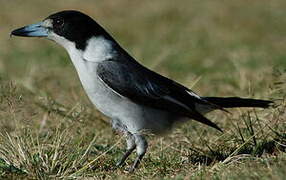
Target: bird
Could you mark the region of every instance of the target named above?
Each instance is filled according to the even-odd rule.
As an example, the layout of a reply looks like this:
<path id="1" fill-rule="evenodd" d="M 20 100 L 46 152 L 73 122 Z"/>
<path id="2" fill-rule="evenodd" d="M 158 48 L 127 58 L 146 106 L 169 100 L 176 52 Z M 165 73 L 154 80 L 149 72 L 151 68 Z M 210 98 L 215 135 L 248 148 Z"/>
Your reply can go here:
<path id="1" fill-rule="evenodd" d="M 64 10 L 50 15 L 39 23 L 25 26 L 11 31 L 11 36 L 35 37 L 43 37 L 53 41 L 62 46 L 67 52 L 76 70 L 84 90 L 91 101 L 97 109 L 110 119 L 110 123 L 114 129 L 122 133 L 126 138 L 126 150 L 115 166 L 121 167 L 126 164 L 125 161 L 132 152 L 136 150 L 137 155 L 129 170 L 134 171 L 138 166 L 142 160 L 147 150 L 148 146 L 146 138 L 146 133 L 161 134 L 167 132 L 177 123 L 192 119 L 216 129 L 222 131 L 220 127 L 204 116 L 205 114 L 215 110 L 219 110 L 229 112 L 225 109 L 240 107 L 250 107 L 267 108 L 271 106 L 273 101 L 268 100 L 254 99 L 235 97 L 210 97 L 200 96 L 190 89 L 183 85 L 160 74 L 149 69 L 137 61 L 100 25 L 91 17 L 77 10 Z"/>

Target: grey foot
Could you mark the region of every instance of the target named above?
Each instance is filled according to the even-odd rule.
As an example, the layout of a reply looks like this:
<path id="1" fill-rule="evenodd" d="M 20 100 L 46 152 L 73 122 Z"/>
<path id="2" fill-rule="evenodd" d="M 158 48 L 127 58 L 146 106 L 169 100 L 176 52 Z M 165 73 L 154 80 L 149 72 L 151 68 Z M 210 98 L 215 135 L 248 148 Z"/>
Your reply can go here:
<path id="1" fill-rule="evenodd" d="M 132 148 L 127 150 L 122 157 L 116 164 L 117 167 L 119 167 L 123 165 L 124 165 L 124 164 L 126 160 L 133 151 L 135 148 L 135 146 L 133 147 Z"/>
<path id="2" fill-rule="evenodd" d="M 129 173 L 133 172 L 134 172 L 134 171 L 139 165 L 141 161 L 144 156 L 144 154 L 142 154 L 138 156 L 137 157 L 134 162 L 132 166 L 128 169 L 128 172 L 131 172 Z"/>

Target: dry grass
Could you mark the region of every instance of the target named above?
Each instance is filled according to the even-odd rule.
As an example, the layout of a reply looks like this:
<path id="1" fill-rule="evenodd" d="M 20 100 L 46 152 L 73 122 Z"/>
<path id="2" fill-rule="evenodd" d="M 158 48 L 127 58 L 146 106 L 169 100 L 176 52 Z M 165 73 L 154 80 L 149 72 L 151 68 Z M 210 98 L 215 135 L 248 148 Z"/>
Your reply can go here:
<path id="1" fill-rule="evenodd" d="M 285 48 L 286 14 L 284 0 L 219 1 L 215 0 L 199 1 L 141 1 L 137 0 L 107 1 L 39 1 L 33 0 L 24 3 L 19 0 L 13 1 L 0 1 L 0 84 L 0 174 L 1 178 L 20 179 L 75 178 L 92 177 L 96 179 L 249 179 L 283 179 L 286 173 L 285 169 L 286 161 L 285 156 L 286 136 L 285 132 L 286 60 Z M 190 87 L 202 95 L 215 96 L 242 96 L 277 100 L 275 107 L 266 110 L 256 109 L 234 109 L 230 115 L 219 112 L 212 113 L 208 116 L 224 130 L 223 134 L 192 121 L 180 126 L 164 137 L 149 137 L 150 148 L 140 168 L 132 174 L 126 173 L 123 168 L 113 169 L 115 162 L 124 151 L 124 142 L 120 135 L 112 131 L 107 119 L 98 112 L 88 100 L 82 89 L 75 72 L 63 49 L 46 40 L 32 39 L 10 38 L 9 34 L 12 29 L 41 20 L 51 13 L 64 9 L 75 9 L 83 11 L 95 18 L 114 35 L 127 50 L 145 65 Z M 133 154 L 128 163 L 129 165 L 135 157 Z"/>

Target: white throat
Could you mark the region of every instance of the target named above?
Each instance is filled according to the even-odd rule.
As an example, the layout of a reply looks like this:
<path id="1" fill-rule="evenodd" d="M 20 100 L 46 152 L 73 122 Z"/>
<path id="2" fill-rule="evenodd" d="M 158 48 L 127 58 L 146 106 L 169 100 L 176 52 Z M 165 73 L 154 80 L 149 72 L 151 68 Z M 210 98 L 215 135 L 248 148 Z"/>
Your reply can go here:
<path id="1" fill-rule="evenodd" d="M 108 40 L 103 37 L 93 37 L 88 40 L 85 50 L 77 49 L 75 43 L 53 33 L 51 33 L 48 38 L 54 41 L 62 46 L 66 49 L 79 76 L 81 82 L 88 95 L 93 94 L 98 88 L 98 79 L 96 74 L 98 63 L 107 60 L 111 58 L 115 55 L 115 51 L 113 51 L 112 46 L 112 41 Z"/>
<path id="2" fill-rule="evenodd" d="M 88 40 L 87 43 L 85 50 L 81 50 L 76 48 L 75 43 L 69 40 L 54 33 L 52 33 L 47 37 L 50 39 L 54 41 L 62 46 L 66 49 L 70 56 L 73 62 L 74 61 L 80 60 L 78 58 L 88 61 L 93 62 L 101 62 L 105 60 L 113 58 L 114 52 L 112 49 L 112 41 L 106 39 L 102 36 L 97 37 L 93 37 Z"/>

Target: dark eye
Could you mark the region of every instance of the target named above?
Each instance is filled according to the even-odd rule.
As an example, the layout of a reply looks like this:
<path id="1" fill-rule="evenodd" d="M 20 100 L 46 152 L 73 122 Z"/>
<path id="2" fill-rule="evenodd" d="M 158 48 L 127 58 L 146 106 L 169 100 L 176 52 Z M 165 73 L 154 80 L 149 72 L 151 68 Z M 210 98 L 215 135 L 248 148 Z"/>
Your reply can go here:
<path id="1" fill-rule="evenodd" d="M 64 22 L 63 19 L 57 18 L 59 19 L 55 19 L 53 22 L 53 26 L 55 27 L 59 27 L 63 26 Z"/>

